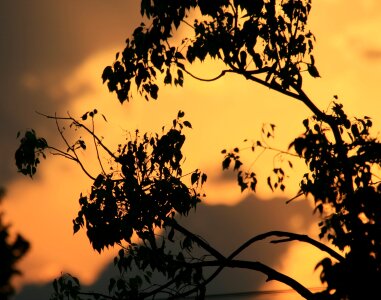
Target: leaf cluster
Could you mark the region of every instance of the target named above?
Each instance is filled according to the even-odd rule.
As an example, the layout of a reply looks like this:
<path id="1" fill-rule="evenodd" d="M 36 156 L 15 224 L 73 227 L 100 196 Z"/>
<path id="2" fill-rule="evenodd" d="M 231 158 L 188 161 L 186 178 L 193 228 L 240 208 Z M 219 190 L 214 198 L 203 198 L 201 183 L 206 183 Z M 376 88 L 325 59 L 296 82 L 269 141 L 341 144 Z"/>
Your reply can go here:
<path id="1" fill-rule="evenodd" d="M 37 137 L 34 129 L 26 131 L 24 136 L 21 138 L 19 147 L 15 153 L 16 166 L 17 166 L 19 172 L 20 172 L 24 175 L 29 175 L 31 178 L 36 172 L 37 165 L 40 163 L 40 157 L 46 158 L 44 151 L 48 146 L 46 139 Z M 17 135 L 18 138 L 20 136 L 20 132 Z"/>
<path id="2" fill-rule="evenodd" d="M 303 135 L 295 139 L 290 146 L 304 159 L 310 171 L 303 176 L 300 185 L 301 192 L 306 195 L 312 195 L 315 202 L 315 209 L 325 218 L 319 223 L 321 232 L 320 237 L 325 237 L 341 250 L 348 252 L 346 261 L 342 263 L 334 263 L 328 257 L 317 265 L 323 269 L 321 276 L 322 282 L 327 283 L 328 287 L 327 291 L 341 298 L 359 296 L 365 287 L 370 296 L 374 292 L 381 277 L 380 271 L 381 265 L 381 241 L 379 233 L 381 228 L 381 186 L 377 176 L 381 162 L 381 143 L 369 133 L 373 123 L 369 117 L 349 119 L 344 112 L 341 104 L 333 103 L 331 119 L 337 127 L 342 139 L 335 139 L 331 128 L 315 116 L 309 119 L 304 120 L 305 131 Z"/>
<path id="3" fill-rule="evenodd" d="M 301 87 L 302 81 L 301 72 L 306 71 L 313 77 L 319 77 L 312 54 L 314 35 L 305 27 L 311 7 L 310 0 L 258 0 L 254 1 L 240 0 L 222 0 L 218 1 L 198 0 L 189 0 L 177 2 L 167 0 L 159 1 L 142 0 L 141 5 L 141 12 L 151 23 L 147 25 L 143 23 L 133 31 L 131 39 L 127 39 L 125 48 L 121 54 L 117 54 L 115 63 L 105 68 L 102 77 L 111 92 L 116 92 L 119 101 L 123 102 L 131 98 L 131 86 L 135 84 L 140 94 L 147 99 L 157 99 L 159 87 L 156 82 L 157 74 L 165 74 L 164 83 L 182 86 L 184 80 L 183 71 L 194 76 L 185 68 L 185 62 L 192 63 L 197 60 L 204 61 L 206 57 L 216 58 L 224 62 L 227 68 L 218 78 L 228 72 L 242 74 L 249 79 L 254 75 L 265 74 L 264 82 L 285 91 L 291 87 Z M 171 45 L 172 38 L 182 23 L 194 32 L 186 37 L 178 47 Z M 200 18 L 192 19 L 194 14 L 201 14 Z"/>
<path id="4" fill-rule="evenodd" d="M 93 138 L 96 146 L 104 149 L 109 154 L 111 163 L 110 172 L 104 170 L 98 151 L 97 155 L 102 171 L 98 176 L 90 176 L 76 153 L 77 149 L 86 149 L 86 144 L 80 139 L 73 144 L 69 143 L 58 129 L 68 148 L 66 152 L 48 146 L 45 140 L 36 137 L 33 131 L 27 132 L 16 154 L 16 164 L 23 174 L 32 176 L 39 161 L 38 157 L 47 148 L 78 163 L 93 182 L 90 193 L 79 197 L 80 210 L 73 222 L 75 232 L 84 227 L 94 249 L 100 252 L 105 248 L 117 244 L 122 248 L 114 262 L 121 272 L 121 278 L 110 280 L 109 295 L 87 294 L 97 299 L 143 299 L 162 294 L 175 298 L 196 293 L 200 299 L 204 298 L 206 285 L 226 267 L 256 270 L 290 286 L 306 299 L 370 299 L 379 293 L 381 278 L 381 187 L 378 175 L 381 161 L 381 143 L 369 133 L 373 123 L 369 117 L 349 119 L 340 104 L 334 102 L 330 113 L 322 112 L 302 90 L 303 71 L 313 77 L 320 77 L 312 54 L 315 38 L 306 26 L 311 7 L 310 0 L 163 0 L 141 0 L 141 14 L 151 23 L 138 26 L 126 43 L 125 49 L 116 55 L 114 63 L 103 70 L 102 78 L 110 92 L 115 92 L 121 104 L 132 97 L 133 85 L 145 99 L 157 99 L 159 88 L 157 81 L 160 74 L 165 84 L 184 85 L 184 72 L 194 78 L 205 81 L 217 80 L 228 73 L 234 73 L 298 100 L 313 112 L 313 116 L 303 121 L 305 131 L 292 142 L 286 151 L 277 150 L 267 144 L 265 140 L 274 136 L 274 124 L 262 131 L 264 138 L 248 147 L 254 152 L 259 150 L 300 157 L 309 169 L 301 178 L 299 196 L 312 196 L 315 203 L 315 211 L 321 215 L 320 236 L 345 253 L 345 258 L 323 244 L 306 236 L 276 231 L 262 234 L 249 239 L 228 256 L 224 256 L 205 241 L 179 224 L 174 216 L 187 214 L 203 198 L 199 190 L 208 177 L 197 169 L 190 173 L 190 184 L 185 183 L 182 168 L 183 156 L 181 150 L 186 138 L 181 130 L 192 125 L 187 121 L 183 121 L 184 113 L 180 111 L 169 130 L 163 129 L 162 134 L 141 134 L 137 131 L 113 153 L 106 147 L 92 129 L 72 117 L 66 118 L 77 128 L 85 129 Z M 242 251 L 257 241 L 273 236 L 281 237 L 276 243 L 294 240 L 306 242 L 328 254 L 315 268 L 322 268 L 320 277 L 326 288 L 322 293 L 313 293 L 298 282 L 257 261 L 243 261 L 235 258 Z M 244 170 L 240 147 L 229 151 L 223 150 L 222 168 L 236 170 L 238 184 L 242 190 L 256 190 L 257 180 L 255 172 Z M 200 78 L 188 70 L 189 65 L 208 58 L 217 59 L 225 65 L 225 69 L 213 79 Z M 285 189 L 286 169 L 281 165 L 274 165 L 266 181 L 270 189 Z M 58 282 L 63 289 L 54 289 L 68 298 L 86 294 L 78 291 L 76 279 Z M 158 286 L 151 284 L 152 271 L 166 276 L 167 282 Z M 181 26 L 185 26 L 192 32 L 179 43 L 174 37 Z M 195 259 L 192 255 L 194 245 L 207 252 L 208 256 Z M 127 276 L 134 266 L 144 272 L 143 276 Z M 211 276 L 204 278 L 203 268 L 216 267 Z M 83 114 L 82 122 L 90 116 L 92 123 L 96 110 Z M 173 252 L 167 247 L 179 241 L 179 249 Z M 139 244 L 131 243 L 134 233 L 139 239 Z M 292 168 L 292 163 L 287 159 L 288 167 Z M 163 233 L 158 239 L 158 230 Z"/>
<path id="5" fill-rule="evenodd" d="M 163 129 L 163 134 L 140 134 L 138 130 L 129 138 L 125 144 L 119 144 L 117 151 L 113 155 L 114 164 L 111 172 L 107 174 L 101 173 L 95 178 L 89 195 L 81 196 L 79 200 L 80 210 L 74 221 L 74 232 L 78 231 L 82 225 L 86 227 L 88 237 L 94 249 L 100 252 L 103 248 L 125 241 L 130 243 L 134 232 L 141 239 L 150 243 L 155 243 L 155 230 L 159 229 L 176 214 L 185 215 L 200 202 L 201 196 L 196 187 L 203 184 L 206 179 L 206 175 L 197 170 L 191 173 L 191 184 L 189 188 L 184 182 L 181 164 L 183 160 L 182 147 L 185 141 L 185 137 L 181 130 L 185 127 L 191 127 L 190 122 L 181 120 L 185 113 L 180 111 L 172 126 L 169 130 Z"/>
<path id="6" fill-rule="evenodd" d="M 12 278 L 16 275 L 22 274 L 16 266 L 16 263 L 26 254 L 30 247 L 29 243 L 24 237 L 19 234 L 17 234 L 15 238 L 11 240 L 10 231 L 10 225 L 4 223 L 3 218 L 3 214 L 4 213 L 0 212 L 0 276 L 0 299 L 11 299 L 11 296 L 15 293 L 15 289 L 13 285 Z M 3 189 L 0 190 L 3 194 Z M 1 195 L 0 196 L 0 202 L 1 200 Z"/>

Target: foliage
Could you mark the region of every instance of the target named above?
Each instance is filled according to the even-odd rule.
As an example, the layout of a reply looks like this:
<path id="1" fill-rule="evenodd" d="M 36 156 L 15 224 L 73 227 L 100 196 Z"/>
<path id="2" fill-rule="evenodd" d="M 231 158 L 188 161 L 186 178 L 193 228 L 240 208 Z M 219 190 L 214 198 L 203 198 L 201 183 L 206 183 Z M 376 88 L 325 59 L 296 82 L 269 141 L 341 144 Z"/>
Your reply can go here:
<path id="1" fill-rule="evenodd" d="M 163 74 L 164 84 L 184 85 L 184 74 L 206 82 L 216 80 L 230 73 L 241 75 L 246 79 L 268 87 L 300 102 L 310 109 L 312 116 L 303 121 L 305 131 L 291 142 L 287 150 L 277 150 L 259 140 L 249 147 L 252 151 L 271 149 L 303 159 L 309 171 L 301 178 L 298 196 L 311 196 L 315 203 L 314 212 L 321 216 L 319 237 L 341 250 L 339 254 L 323 243 L 306 236 L 293 233 L 276 231 L 255 236 L 240 246 L 228 256 L 223 255 L 202 239 L 179 224 L 175 216 L 186 215 L 202 198 L 201 188 L 207 177 L 198 170 L 190 173 L 190 185 L 183 182 L 181 148 L 185 140 L 182 129 L 191 126 L 189 122 L 181 120 L 185 113 L 180 111 L 171 128 L 161 134 L 132 134 L 125 144 L 112 151 L 102 143 L 94 131 L 95 110 L 82 116 L 81 121 L 71 117 L 46 116 L 55 120 L 60 134 L 67 146 L 67 152 L 53 147 L 34 134 L 23 137 L 15 162 L 22 173 L 32 176 L 38 163 L 36 156 L 48 150 L 77 162 L 93 182 L 90 195 L 80 196 L 80 211 L 74 221 L 74 232 L 84 226 L 95 251 L 117 244 L 122 248 L 114 261 L 121 274 L 120 278 L 110 280 L 109 294 L 83 293 L 76 279 L 65 275 L 55 282 L 55 299 L 66 297 L 81 299 L 86 295 L 96 299 L 143 299 L 159 296 L 174 298 L 195 295 L 200 299 L 204 298 L 207 285 L 225 268 L 244 268 L 258 271 L 289 286 L 306 299 L 357 299 L 372 298 L 379 294 L 378 284 L 381 279 L 381 218 L 381 187 L 378 178 L 381 156 L 381 143 L 369 133 L 373 123 L 369 117 L 349 118 L 338 101 L 334 101 L 329 112 L 321 111 L 303 90 L 303 76 L 320 77 L 312 54 L 314 37 L 306 25 L 312 2 L 307 0 L 186 0 L 182 1 L 160 0 L 141 0 L 141 14 L 151 23 L 139 25 L 127 42 L 122 54 L 117 53 L 115 62 L 105 68 L 102 77 L 111 92 L 115 92 L 120 102 L 129 101 L 133 95 L 131 87 L 135 85 L 140 94 L 148 100 L 158 98 L 158 74 Z M 325 287 L 324 291 L 314 293 L 293 279 L 260 262 L 242 261 L 237 258 L 242 251 L 256 242 L 267 238 L 278 238 L 277 242 L 299 241 L 308 243 L 329 255 L 315 266 L 321 270 L 320 277 Z M 93 176 L 88 172 L 77 154 L 78 149 L 86 150 L 86 143 L 80 139 L 70 145 L 57 121 L 69 121 L 72 126 L 85 130 L 94 140 L 101 171 L 99 175 Z M 247 169 L 240 156 L 241 150 L 237 146 L 231 151 L 223 150 L 222 169 L 233 168 L 237 173 L 237 181 L 242 191 L 248 189 L 255 191 L 257 183 L 256 172 Z M 207 57 L 221 61 L 227 68 L 213 78 L 207 79 L 196 76 L 188 68 L 196 61 L 205 61 Z M 284 190 L 287 168 L 293 168 L 290 160 L 285 167 L 274 168 L 267 180 L 268 188 Z M 102 149 L 110 156 L 110 169 L 106 173 L 97 150 Z M 180 27 L 193 32 L 180 42 L 177 37 Z M 152 282 L 153 271 L 162 274 L 166 281 L 159 284 Z M 143 275 L 128 276 L 133 268 L 139 269 Z M 274 125 L 263 133 L 268 137 L 273 135 Z M 135 233 L 140 243 L 132 243 L 131 238 Z M 195 256 L 200 249 L 207 255 Z M 93 126 L 85 125 L 88 120 Z"/>
<path id="2" fill-rule="evenodd" d="M 228 72 L 234 72 L 254 80 L 254 75 L 263 74 L 266 78 L 258 81 L 277 90 L 287 89 L 291 86 L 301 87 L 302 81 L 301 72 L 307 71 L 314 77 L 319 76 L 312 53 L 314 36 L 305 26 L 311 6 L 311 2 L 306 0 L 300 1 L 258 0 L 254 1 L 240 0 L 201 1 L 191 0 L 174 2 L 169 0 L 159 1 L 146 0 L 141 2 L 141 13 L 152 22 L 148 25 L 143 24 L 135 29 L 131 39 L 127 39 L 125 48 L 121 55 L 117 54 L 117 59 L 112 65 L 105 68 L 102 77 L 111 92 L 115 91 L 121 103 L 131 98 L 131 87 L 134 83 L 139 91 L 146 99 L 150 98 L 157 99 L 159 88 L 155 81 L 158 72 L 165 73 L 164 83 L 182 86 L 184 80 L 183 71 L 189 74 L 183 61 L 192 63 L 196 60 L 204 61 L 207 56 L 221 60 L 228 68 L 220 76 Z M 171 38 L 181 24 L 185 24 L 194 32 L 194 36 L 185 38 L 177 47 L 171 45 Z M 192 20 L 192 15 L 200 13 L 202 17 Z"/>
<path id="3" fill-rule="evenodd" d="M 15 154 L 16 165 L 18 169 L 23 175 L 29 175 L 31 178 L 36 172 L 36 168 L 40 162 L 40 156 L 46 157 L 43 151 L 47 146 L 47 141 L 43 138 L 37 138 L 34 129 L 25 132 L 24 138 L 23 136 L 20 141 L 20 145 Z M 17 135 L 18 138 L 20 136 L 20 132 Z"/>
<path id="4" fill-rule="evenodd" d="M 182 157 L 181 149 L 185 140 L 182 130 L 184 126 L 191 127 L 190 122 L 180 120 L 185 114 L 180 111 L 177 117 L 173 122 L 173 127 L 161 135 L 155 134 L 151 135 L 147 134 L 141 135 L 138 130 L 124 145 L 119 145 L 117 151 L 113 154 L 114 164 L 110 173 L 101 173 L 96 177 L 92 186 L 90 195 L 81 197 L 79 201 L 81 208 L 74 222 L 74 232 L 78 231 L 80 227 L 86 225 L 88 237 L 94 248 L 99 251 L 106 247 L 125 241 L 130 243 L 132 234 L 136 233 L 141 240 L 149 242 L 154 249 L 156 246 L 155 229 L 160 228 L 172 219 L 175 213 L 186 215 L 200 200 L 200 195 L 195 188 L 199 182 L 203 183 L 206 179 L 206 175 L 202 174 L 202 179 L 198 170 L 192 173 L 191 188 L 181 181 L 183 177 L 181 165 Z"/>
<path id="5" fill-rule="evenodd" d="M 10 280 L 16 275 L 20 275 L 22 273 L 15 266 L 18 261 L 25 255 L 29 248 L 29 243 L 22 236 L 18 234 L 13 240 L 10 240 L 10 225 L 4 224 L 3 219 L 3 213 L 0 213 L 0 299 L 10 299 L 13 294 L 14 294 L 15 290 Z M 0 202 L 5 190 L 1 189 L 0 188 Z"/>

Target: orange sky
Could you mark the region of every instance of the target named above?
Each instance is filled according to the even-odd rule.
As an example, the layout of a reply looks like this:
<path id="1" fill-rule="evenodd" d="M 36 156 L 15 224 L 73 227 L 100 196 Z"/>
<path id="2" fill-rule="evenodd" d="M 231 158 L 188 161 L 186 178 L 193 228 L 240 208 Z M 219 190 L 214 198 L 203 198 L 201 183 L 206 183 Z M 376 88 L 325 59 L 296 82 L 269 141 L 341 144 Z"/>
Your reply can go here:
<path id="1" fill-rule="evenodd" d="M 247 195 L 241 195 L 238 186 L 231 182 L 220 180 L 221 149 L 240 145 L 245 138 L 258 139 L 262 123 L 271 122 L 276 124 L 276 145 L 285 147 L 302 129 L 301 122 L 309 113 L 301 103 L 235 76 L 229 75 L 214 83 L 201 83 L 186 77 L 184 88 L 165 87 L 160 90 L 159 101 L 149 103 L 137 98 L 132 102 L 121 106 L 114 95 L 109 94 L 106 87 L 101 84 L 100 77 L 104 66 L 113 62 L 115 52 L 122 49 L 123 41 L 137 21 L 137 12 L 134 0 L 124 15 L 114 7 L 107 9 L 98 2 L 86 17 L 86 7 L 76 10 L 76 5 L 69 1 L 67 10 L 62 9 L 67 1 L 56 1 L 61 8 L 51 12 L 50 18 L 41 19 L 40 38 L 62 36 L 69 39 L 71 43 L 62 43 L 62 49 L 46 42 L 46 50 L 61 54 L 56 59 L 64 62 L 68 54 L 69 67 L 49 65 L 42 69 L 26 60 L 14 76 L 26 104 L 13 109 L 11 113 L 17 114 L 22 113 L 32 124 L 13 124 L 14 132 L 10 136 L 13 140 L 18 130 L 35 125 L 51 137 L 53 124 L 36 116 L 34 110 L 50 114 L 69 112 L 73 115 L 79 115 L 88 110 L 95 108 L 107 116 L 109 122 L 99 130 L 107 145 L 116 145 L 126 130 L 157 131 L 165 124 L 169 124 L 181 108 L 194 127 L 188 134 L 185 149 L 186 160 L 185 167 L 191 170 L 197 167 L 207 172 L 209 177 L 206 187 L 207 203 L 235 205 Z M 78 209 L 77 200 L 80 193 L 88 190 L 90 183 L 83 175 L 79 168 L 55 157 L 43 162 L 39 176 L 33 180 L 12 174 L 4 184 L 8 192 L 4 206 L 6 217 L 13 225 L 13 230 L 21 232 L 32 244 L 31 250 L 20 265 L 24 274 L 19 283 L 40 283 L 50 281 L 64 271 L 68 271 L 78 276 L 86 283 L 92 283 L 111 258 L 114 251 L 107 251 L 101 256 L 92 251 L 83 231 L 73 237 L 71 221 Z M 305 80 L 305 90 L 323 111 L 329 107 L 334 95 L 339 95 L 348 114 L 359 116 L 367 115 L 373 118 L 377 131 L 381 126 L 379 98 L 380 92 L 379 84 L 381 71 L 381 3 L 376 0 L 363 1 L 350 5 L 344 0 L 322 0 L 313 2 L 310 26 L 317 38 L 315 54 L 317 65 L 322 78 Z M 303 278 L 308 285 L 318 284 L 317 278 L 310 276 L 316 260 L 295 264 L 309 249 L 293 246 L 279 268 Z M 271 156 L 264 156 L 255 165 L 255 170 L 260 178 L 266 175 L 272 166 Z M 199 74 L 215 75 L 215 64 L 194 65 L 193 70 Z M 16 6 L 6 1 L 0 4 L 0 17 Z M 273 197 L 262 183 L 258 191 L 258 196 L 264 199 Z M 110 22 L 104 26 L 114 33 L 109 37 L 105 28 L 96 29 L 101 18 Z M 53 5 L 41 0 L 37 6 L 41 9 L 52 9 Z M 50 103 L 27 100 L 36 98 L 41 94 Z M 292 196 L 297 189 L 297 185 L 287 191 L 286 196 Z M 17 29 L 18 19 L 8 28 L 9 32 Z M 74 10 L 77 14 L 71 26 L 70 15 Z M 53 28 L 57 32 L 49 32 L 49 22 L 56 24 Z M 81 39 L 76 31 L 89 35 Z M 75 53 L 70 52 L 70 47 L 77 47 Z M 66 26 L 60 33 L 60 26 Z M 59 23 L 54 17 L 64 21 Z"/>

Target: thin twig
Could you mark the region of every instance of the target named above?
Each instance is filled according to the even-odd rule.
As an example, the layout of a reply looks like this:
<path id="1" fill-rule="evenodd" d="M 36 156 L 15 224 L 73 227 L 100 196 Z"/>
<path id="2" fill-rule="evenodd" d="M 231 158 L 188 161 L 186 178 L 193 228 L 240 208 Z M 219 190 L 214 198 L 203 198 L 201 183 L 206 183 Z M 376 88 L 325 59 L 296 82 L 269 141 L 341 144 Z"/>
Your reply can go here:
<path id="1" fill-rule="evenodd" d="M 95 129 L 94 118 L 92 118 L 92 127 L 93 137 L 94 145 L 96 152 L 97 158 L 103 174 L 106 175 L 106 173 L 103 166 L 102 162 L 100 158 L 98 147 L 97 141 L 95 137 Z"/>
<path id="2" fill-rule="evenodd" d="M 57 129 L 61 137 L 67 146 L 67 147 L 73 151 L 74 155 L 75 156 L 72 156 L 69 154 L 72 158 L 73 160 L 79 164 L 81 168 L 87 176 L 93 180 L 95 180 L 95 176 L 94 178 L 86 169 L 80 160 L 74 148 L 75 147 L 71 147 L 64 135 L 63 132 L 60 127 L 58 121 L 60 119 L 52 117 L 55 121 Z M 61 152 L 63 151 L 58 151 Z"/>

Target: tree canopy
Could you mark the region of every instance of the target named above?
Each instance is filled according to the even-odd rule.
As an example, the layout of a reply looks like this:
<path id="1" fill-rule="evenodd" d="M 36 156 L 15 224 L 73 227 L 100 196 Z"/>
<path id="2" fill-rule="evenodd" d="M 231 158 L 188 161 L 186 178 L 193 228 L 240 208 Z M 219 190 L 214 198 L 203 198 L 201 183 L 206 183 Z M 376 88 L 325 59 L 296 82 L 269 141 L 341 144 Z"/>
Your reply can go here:
<path id="1" fill-rule="evenodd" d="M 20 275 L 21 273 L 16 267 L 16 263 L 24 256 L 29 249 L 30 246 L 28 241 L 22 236 L 18 234 L 13 238 L 10 231 L 10 224 L 5 224 L 3 220 L 3 212 L 0 212 L 0 299 L 10 299 L 13 295 L 15 293 L 15 289 L 11 280 L 15 275 Z M 4 188 L 0 188 L 0 203 L 5 193 Z"/>
<path id="2" fill-rule="evenodd" d="M 125 49 L 116 55 L 115 61 L 104 69 L 102 77 L 110 92 L 115 92 L 120 102 L 130 101 L 134 86 L 146 100 L 159 99 L 159 79 L 165 84 L 182 85 L 187 75 L 203 81 L 214 81 L 229 73 L 235 73 L 256 84 L 261 84 L 300 102 L 310 109 L 312 115 L 302 120 L 304 131 L 295 138 L 283 152 L 298 156 L 309 168 L 300 180 L 300 190 L 297 196 L 312 197 L 315 205 L 314 212 L 321 216 L 319 238 L 342 251 L 337 252 L 323 242 L 295 233 L 274 231 L 255 236 L 226 256 L 178 222 L 177 215 L 187 215 L 203 198 L 202 186 L 208 177 L 198 169 L 188 174 L 183 174 L 181 167 L 183 160 L 181 149 L 185 141 L 183 130 L 192 128 L 191 123 L 183 119 L 186 113 L 179 111 L 170 128 L 163 128 L 162 134 L 131 133 L 125 142 L 114 148 L 105 145 L 93 129 L 97 110 L 86 112 L 82 117 L 62 116 L 45 116 L 55 120 L 58 131 L 68 148 L 63 150 L 50 145 L 33 131 L 26 132 L 16 153 L 16 163 L 20 172 L 33 177 L 40 158 L 48 151 L 78 163 L 88 177 L 93 179 L 90 193 L 79 197 L 80 211 L 73 221 L 74 233 L 84 227 L 94 249 L 100 252 L 105 247 L 119 245 L 120 251 L 114 262 L 121 272 L 120 278 L 111 278 L 108 293 L 82 292 L 77 278 L 66 275 L 54 281 L 54 300 L 69 296 L 76 300 L 91 296 L 98 299 L 147 299 L 157 296 L 165 296 L 172 299 L 190 295 L 203 299 L 208 285 L 224 268 L 243 268 L 258 271 L 275 280 L 285 283 L 306 299 L 364 299 L 379 294 L 378 284 L 381 280 L 381 218 L 381 186 L 378 177 L 381 158 L 381 143 L 369 133 L 373 123 L 369 117 L 350 117 L 344 112 L 343 105 L 336 100 L 329 112 L 321 111 L 303 89 L 303 76 L 319 77 L 313 54 L 315 37 L 308 28 L 308 16 L 311 9 L 311 0 L 185 0 L 181 1 L 161 0 L 141 0 L 142 23 L 126 41 Z M 279 243 L 295 240 L 308 243 L 324 252 L 328 256 L 316 264 L 325 290 L 315 293 L 295 280 L 260 262 L 239 260 L 239 254 L 254 243 L 265 238 L 275 238 Z M 97 176 L 88 173 L 77 153 L 78 149 L 86 149 L 87 145 L 80 139 L 70 144 L 62 129 L 61 122 L 68 122 L 70 126 L 87 133 L 94 141 L 101 171 Z M 237 171 L 237 184 L 243 189 L 256 190 L 256 173 L 248 170 L 240 157 L 240 148 L 229 151 L 223 150 L 222 168 Z M 204 78 L 190 72 L 190 66 L 196 61 L 204 61 L 208 56 L 223 63 L 226 69 L 210 78 Z M 285 168 L 275 168 L 267 179 L 269 189 L 284 189 Z M 154 273 L 162 274 L 166 281 L 158 285 L 151 281 Z M 97 151 L 104 151 L 110 158 L 106 169 Z M 128 276 L 133 268 L 143 270 L 144 276 Z M 178 37 L 181 30 L 192 31 L 183 39 Z M 250 147 L 253 151 L 264 146 L 258 141 Z M 140 242 L 135 243 L 130 239 L 135 233 Z"/>

